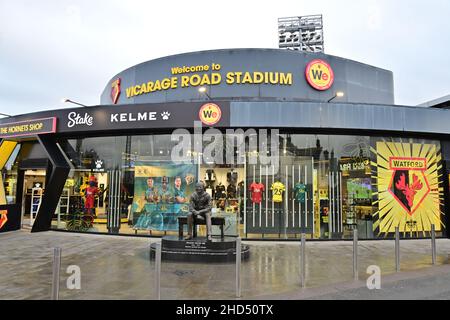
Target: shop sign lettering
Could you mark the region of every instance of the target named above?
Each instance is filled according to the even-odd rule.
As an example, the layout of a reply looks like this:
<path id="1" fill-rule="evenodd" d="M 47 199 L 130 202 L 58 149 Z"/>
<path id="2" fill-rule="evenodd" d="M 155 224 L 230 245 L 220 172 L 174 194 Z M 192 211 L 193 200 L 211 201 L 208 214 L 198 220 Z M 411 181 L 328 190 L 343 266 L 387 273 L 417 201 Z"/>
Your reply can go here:
<path id="1" fill-rule="evenodd" d="M 368 165 L 370 164 L 369 160 L 366 160 L 362 162 L 357 162 L 340 164 L 340 170 L 343 171 L 354 171 L 365 170 Z"/>
<path id="2" fill-rule="evenodd" d="M 94 122 L 94 118 L 87 113 L 86 112 L 83 116 L 75 112 L 70 112 L 68 116 L 68 120 L 67 127 L 71 128 L 77 125 L 83 125 L 92 126 Z"/>
<path id="3" fill-rule="evenodd" d="M 221 73 L 222 65 L 213 62 L 211 65 L 179 66 L 175 66 L 170 69 L 171 76 L 141 83 L 126 88 L 126 97 L 130 98 L 144 94 L 181 88 L 205 86 L 212 86 L 219 85 L 223 83 L 227 85 L 258 85 L 265 84 L 285 86 L 291 86 L 293 83 L 293 74 L 289 72 L 271 71 L 232 71 L 225 73 Z"/>
<path id="4" fill-rule="evenodd" d="M 158 112 L 155 112 L 151 111 L 153 112 L 149 112 L 127 113 L 114 113 L 110 115 L 110 123 L 130 122 L 153 121 L 158 120 Z M 164 121 L 169 120 L 171 115 L 168 111 L 164 111 L 159 115 L 162 120 Z"/>
<path id="5" fill-rule="evenodd" d="M 55 116 L 52 118 L 38 119 L 4 124 L 0 124 L 0 138 L 16 137 L 29 136 L 41 134 L 45 134 L 52 133 L 56 132 L 56 124 L 57 120 Z"/>

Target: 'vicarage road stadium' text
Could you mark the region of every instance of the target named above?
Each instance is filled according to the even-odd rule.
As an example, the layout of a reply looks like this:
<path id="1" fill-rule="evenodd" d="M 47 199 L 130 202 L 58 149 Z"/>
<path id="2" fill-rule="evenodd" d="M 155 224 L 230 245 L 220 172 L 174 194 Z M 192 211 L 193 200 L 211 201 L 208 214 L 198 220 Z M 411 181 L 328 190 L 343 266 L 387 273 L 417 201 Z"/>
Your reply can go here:
<path id="1" fill-rule="evenodd" d="M 126 88 L 126 94 L 128 98 L 144 94 L 172 89 L 210 85 L 220 85 L 224 80 L 227 85 L 242 84 L 260 84 L 283 85 L 292 85 L 293 81 L 292 73 L 288 73 L 272 71 L 255 71 L 251 72 L 237 71 L 231 71 L 224 74 L 225 81 L 221 72 L 214 72 L 202 74 L 193 73 L 185 75 L 168 77 L 158 80 L 145 82 L 141 84 L 132 86 Z M 199 72 L 209 72 L 209 70 L 220 70 L 221 66 L 218 64 L 212 64 L 211 69 L 209 65 L 204 66 L 180 67 L 172 68 L 172 74 Z"/>

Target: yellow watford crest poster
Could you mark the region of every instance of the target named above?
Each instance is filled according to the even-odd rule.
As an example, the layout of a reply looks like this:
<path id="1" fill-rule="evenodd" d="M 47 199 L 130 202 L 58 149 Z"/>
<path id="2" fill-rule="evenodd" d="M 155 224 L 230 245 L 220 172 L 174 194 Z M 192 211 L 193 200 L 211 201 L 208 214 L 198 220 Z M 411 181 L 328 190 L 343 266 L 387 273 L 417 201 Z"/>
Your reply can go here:
<path id="1" fill-rule="evenodd" d="M 416 236 L 425 235 L 432 230 L 430 225 L 434 224 L 436 231 L 440 231 L 443 225 L 442 218 L 443 187 L 440 183 L 442 170 L 440 149 L 438 144 L 428 143 L 377 141 L 375 150 L 376 162 L 372 163 L 376 174 L 374 179 L 378 197 L 378 209 L 374 216 L 374 231 L 379 235 L 395 232 L 395 227 L 399 227 L 400 232 L 412 233 Z"/>

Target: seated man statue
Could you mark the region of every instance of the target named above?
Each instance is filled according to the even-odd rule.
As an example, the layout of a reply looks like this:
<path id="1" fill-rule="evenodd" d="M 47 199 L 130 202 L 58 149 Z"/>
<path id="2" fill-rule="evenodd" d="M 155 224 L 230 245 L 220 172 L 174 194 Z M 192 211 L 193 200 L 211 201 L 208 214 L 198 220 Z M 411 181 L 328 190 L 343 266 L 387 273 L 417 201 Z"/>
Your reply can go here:
<path id="1" fill-rule="evenodd" d="M 207 239 L 211 240 L 212 235 L 211 218 L 212 201 L 211 197 L 205 190 L 203 183 L 197 183 L 195 187 L 195 192 L 191 195 L 189 205 L 189 214 L 187 215 L 188 227 L 188 235 L 185 239 L 192 239 L 193 229 L 193 225 L 194 219 L 206 219 L 207 235 Z"/>

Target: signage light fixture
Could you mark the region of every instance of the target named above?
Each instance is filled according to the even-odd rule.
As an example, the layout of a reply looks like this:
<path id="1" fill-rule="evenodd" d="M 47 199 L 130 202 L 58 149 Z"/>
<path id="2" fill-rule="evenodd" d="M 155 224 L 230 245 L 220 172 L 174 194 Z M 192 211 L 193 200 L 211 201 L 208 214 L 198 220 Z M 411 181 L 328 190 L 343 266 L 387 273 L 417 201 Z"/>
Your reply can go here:
<path id="1" fill-rule="evenodd" d="M 64 98 L 60 100 L 62 101 L 60 102 L 65 103 L 70 103 L 82 106 L 83 107 L 89 107 L 85 105 L 71 100 L 67 98 Z"/>

